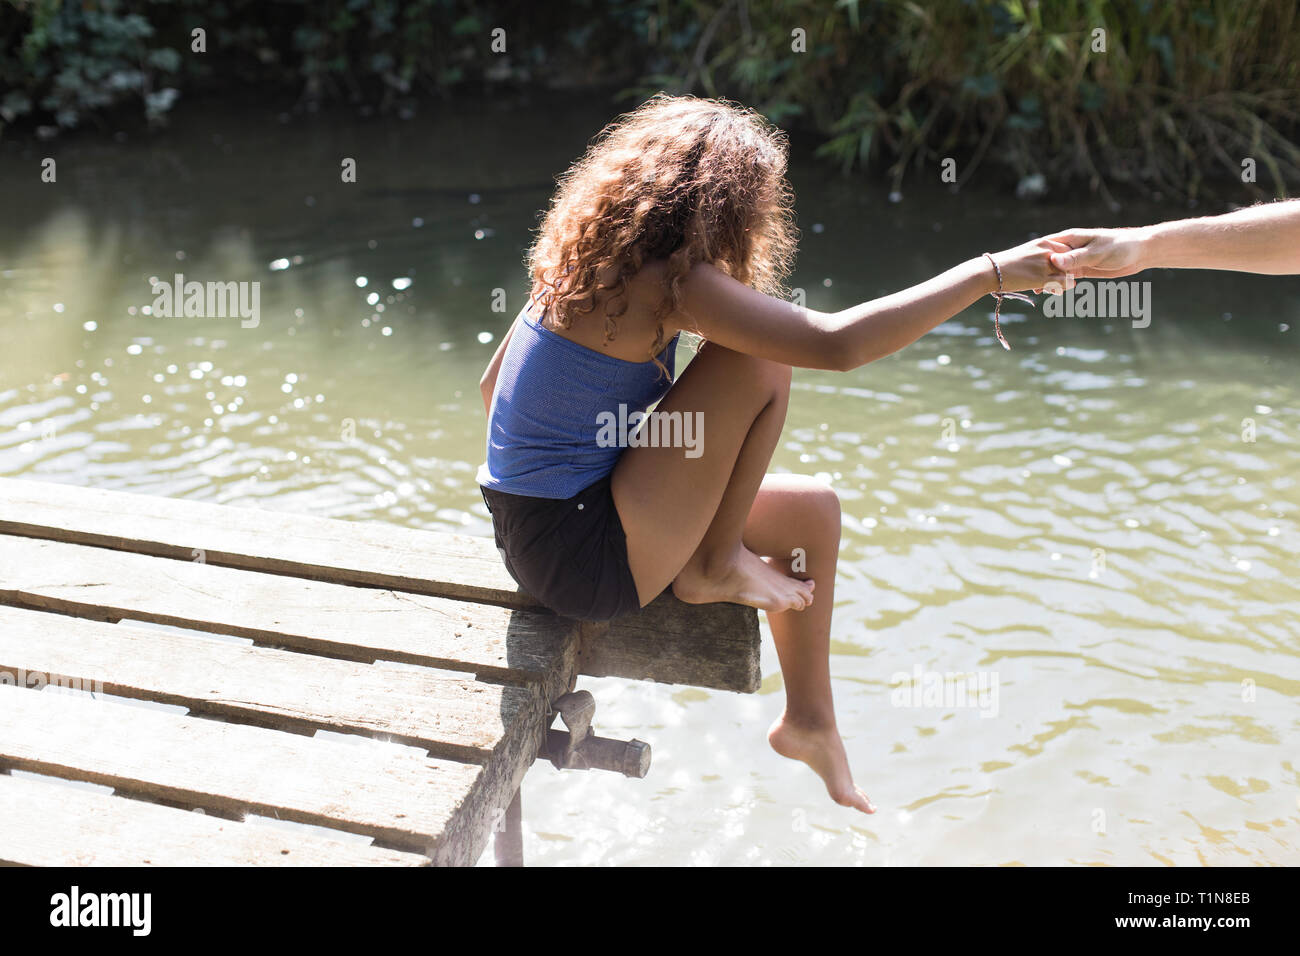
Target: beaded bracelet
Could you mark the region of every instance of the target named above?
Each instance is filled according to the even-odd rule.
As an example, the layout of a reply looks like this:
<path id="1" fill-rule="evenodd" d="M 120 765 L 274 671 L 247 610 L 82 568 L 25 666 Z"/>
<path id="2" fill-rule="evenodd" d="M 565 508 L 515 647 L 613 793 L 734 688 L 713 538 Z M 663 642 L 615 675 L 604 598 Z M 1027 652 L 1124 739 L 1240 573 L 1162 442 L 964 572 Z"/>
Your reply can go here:
<path id="1" fill-rule="evenodd" d="M 1000 329 L 1000 309 L 1004 298 L 1011 298 L 1020 300 L 1035 305 L 1033 299 L 1026 295 L 1020 293 L 1002 292 L 1003 278 L 1000 268 L 992 256 L 987 252 L 982 255 L 988 258 L 994 269 L 998 283 L 998 291 L 990 293 L 997 301 L 995 312 L 995 330 L 998 340 L 1005 350 L 1012 349 Z"/>

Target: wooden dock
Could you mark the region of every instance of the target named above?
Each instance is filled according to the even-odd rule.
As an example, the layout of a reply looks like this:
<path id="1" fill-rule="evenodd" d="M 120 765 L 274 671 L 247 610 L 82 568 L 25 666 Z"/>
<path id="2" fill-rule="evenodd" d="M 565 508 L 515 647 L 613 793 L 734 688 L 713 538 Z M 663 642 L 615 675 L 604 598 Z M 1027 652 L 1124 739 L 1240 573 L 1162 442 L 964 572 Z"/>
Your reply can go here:
<path id="1" fill-rule="evenodd" d="M 474 865 L 496 833 L 499 862 L 519 862 L 519 790 L 527 769 L 539 756 L 568 767 L 599 766 L 640 777 L 648 767 L 649 747 L 595 736 L 590 695 L 574 690 L 578 675 L 612 676 L 754 693 L 759 684 L 757 616 L 752 609 L 727 604 L 688 606 L 665 594 L 643 611 L 606 625 L 576 623 L 541 608 L 509 578 L 490 539 L 22 480 L 0 478 L 0 863 L 39 865 Z M 12 770 L 113 788 L 75 788 Z M 275 820 L 319 828 L 274 826 Z"/>

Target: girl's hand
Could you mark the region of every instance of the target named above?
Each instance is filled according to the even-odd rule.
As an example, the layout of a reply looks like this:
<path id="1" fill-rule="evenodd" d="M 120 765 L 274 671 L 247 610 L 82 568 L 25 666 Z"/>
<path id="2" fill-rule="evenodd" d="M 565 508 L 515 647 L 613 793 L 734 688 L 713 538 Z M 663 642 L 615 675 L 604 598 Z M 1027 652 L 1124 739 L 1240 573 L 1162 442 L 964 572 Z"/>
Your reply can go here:
<path id="1" fill-rule="evenodd" d="M 1054 235 L 1048 239 L 1070 247 L 1070 251 L 1053 254 L 1051 258 L 1054 267 L 1078 278 L 1115 278 L 1130 275 L 1143 270 L 1142 257 L 1147 234 L 1141 227 L 1120 229 L 1074 229 Z"/>
<path id="2" fill-rule="evenodd" d="M 1070 253 L 1070 246 L 1054 238 L 1047 237 L 1032 240 L 1014 248 L 990 254 L 999 267 L 1002 277 L 1001 292 L 1013 292 L 1032 290 L 1037 293 L 1044 290 L 1057 294 L 1074 286 L 1073 277 L 1055 266 L 1052 261 L 1055 254 Z M 990 291 L 998 291 L 997 278 L 994 268 L 989 264 Z"/>

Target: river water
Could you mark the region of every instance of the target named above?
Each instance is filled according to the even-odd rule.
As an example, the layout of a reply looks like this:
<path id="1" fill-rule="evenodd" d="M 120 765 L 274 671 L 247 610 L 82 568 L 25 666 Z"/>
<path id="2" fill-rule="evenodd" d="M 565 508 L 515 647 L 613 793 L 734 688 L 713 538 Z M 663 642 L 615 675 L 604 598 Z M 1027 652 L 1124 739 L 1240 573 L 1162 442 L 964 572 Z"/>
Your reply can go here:
<path id="1" fill-rule="evenodd" d="M 993 339 L 990 302 L 973 307 L 905 351 L 848 374 L 796 370 L 789 420 L 772 468 L 820 474 L 839 490 L 845 510 L 832 662 L 839 719 L 858 778 L 882 811 L 869 818 L 832 804 L 811 772 L 770 752 L 764 734 L 784 699 L 774 650 L 765 628 L 763 690 L 753 695 L 583 678 L 596 697 L 599 733 L 651 741 L 655 765 L 645 781 L 535 766 L 524 785 L 525 856 L 531 864 L 1294 864 L 1300 861 L 1300 589 L 1295 582 L 1300 536 L 1300 278 L 1163 271 L 1143 275 L 1150 319 L 1045 317 L 1017 303 L 1003 316 L 1011 353 Z M 485 436 L 477 379 L 527 290 L 520 257 L 555 177 L 616 110 L 593 98 L 558 112 L 502 102 L 462 105 L 406 122 L 190 108 L 162 135 L 0 142 L 0 475 L 487 535 L 490 526 L 474 480 Z M 803 238 L 795 284 L 812 307 L 832 311 L 921 280 L 967 257 L 1064 227 L 1187 216 L 1187 209 L 1131 204 L 1116 217 L 1079 195 L 1021 204 L 977 182 L 959 194 L 915 185 L 896 203 L 877 182 L 838 180 L 796 145 L 792 174 Z M 260 321 L 147 316 L 152 276 L 261 281 Z M 57 183 L 38 181 L 43 157 L 57 160 Z M 339 182 L 342 159 L 356 159 L 357 183 Z"/>

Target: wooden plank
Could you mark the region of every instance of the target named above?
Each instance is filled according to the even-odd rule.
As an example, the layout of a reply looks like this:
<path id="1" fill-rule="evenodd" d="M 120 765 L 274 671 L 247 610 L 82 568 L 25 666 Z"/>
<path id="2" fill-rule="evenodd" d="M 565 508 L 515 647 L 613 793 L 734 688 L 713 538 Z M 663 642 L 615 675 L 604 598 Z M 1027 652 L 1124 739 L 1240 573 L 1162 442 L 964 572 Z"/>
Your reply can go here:
<path id="1" fill-rule="evenodd" d="M 471 855 L 485 848 L 494 813 L 503 812 L 534 759 L 550 719 L 550 703 L 571 688 L 578 658 L 580 626 L 546 612 L 515 610 L 381 590 L 359 588 L 41 540 L 0 535 L 0 601 L 100 619 L 125 617 L 247 637 L 259 642 L 355 661 L 391 660 L 462 671 L 523 684 L 529 692 L 484 765 L 477 808 L 480 828 L 466 838 Z"/>
<path id="2" fill-rule="evenodd" d="M 0 864 L 31 866 L 421 866 L 429 863 L 427 857 L 253 823 L 243 823 L 43 781 L 0 774 Z"/>
<path id="3" fill-rule="evenodd" d="M 490 538 L 445 534 L 373 522 L 356 522 L 15 479 L 0 479 L 0 532 L 90 545 L 192 561 L 200 557 L 210 565 L 259 570 L 326 581 L 358 584 L 523 609 L 538 606 L 507 574 Z M 759 686 L 759 636 L 756 610 L 730 604 L 689 606 L 666 593 L 646 608 L 611 623 L 585 659 L 582 673 L 694 685 L 753 693 Z M 648 661 L 654 664 L 651 674 L 641 670 Z"/>
<path id="4" fill-rule="evenodd" d="M 378 589 L 353 587 L 45 540 L 0 535 L 0 601 L 100 619 L 130 618 L 252 638 L 256 641 L 365 662 L 382 659 L 462 671 L 504 680 L 536 682 L 551 691 L 569 682 L 563 667 L 566 645 L 572 641 L 572 624 L 543 611 L 522 611 Z"/>
<path id="5" fill-rule="evenodd" d="M 0 532 L 139 552 L 212 564 L 381 587 L 520 608 L 537 607 L 537 603 L 511 580 L 490 540 L 468 536 L 436 533 L 376 522 L 359 522 L 18 479 L 0 479 Z"/>
<path id="6" fill-rule="evenodd" d="M 103 784 L 127 793 L 232 814 L 252 813 L 364 834 L 395 848 L 423 853 L 438 863 L 473 864 L 484 847 L 495 810 L 482 786 L 485 768 L 423 756 L 417 751 L 358 738 L 354 743 L 310 738 L 268 729 L 164 713 L 112 701 L 0 685 L 0 765 L 46 775 Z"/>
<path id="7" fill-rule="evenodd" d="M 613 621 L 608 631 L 592 641 L 579 666 L 580 673 L 595 677 L 614 676 L 748 693 L 757 693 L 761 683 L 760 650 L 761 642 L 756 609 L 728 603 L 688 605 L 666 592 L 638 613 Z"/>
<path id="8" fill-rule="evenodd" d="M 210 630 L 235 632 L 281 644 L 316 646 L 319 641 L 285 633 L 265 634 L 245 627 L 258 607 L 240 602 L 206 600 L 202 607 L 225 606 L 223 620 L 242 622 L 235 627 L 192 619 L 194 608 L 186 608 L 185 595 L 202 596 L 207 585 L 213 595 L 224 593 L 221 588 L 206 584 L 174 595 L 167 590 L 167 573 L 180 569 L 186 574 L 210 572 L 265 578 L 280 588 L 305 587 L 308 582 L 132 555 L 117 555 L 104 550 L 0 536 L 0 599 L 26 597 L 38 606 L 91 614 L 103 612 L 84 600 L 86 593 L 104 590 L 117 573 L 125 583 L 113 592 L 134 599 L 121 601 L 113 614 Z M 515 709 L 499 712 L 500 735 L 490 742 L 473 739 L 473 731 L 463 727 L 459 738 L 455 736 L 457 717 L 453 709 L 444 713 L 436 697 L 431 702 L 439 711 L 432 729 L 415 727 L 403 735 L 401 728 L 412 723 L 392 725 L 393 737 L 413 739 L 437 753 L 453 757 L 465 747 L 491 748 L 482 771 L 480 806 L 485 820 L 493 821 L 491 814 L 505 808 L 531 766 L 550 720 L 550 702 L 570 688 L 577 661 L 579 627 L 553 616 L 494 608 L 466 606 L 472 611 L 507 616 L 507 622 L 496 631 L 505 647 L 504 657 L 513 665 L 520 660 L 519 643 L 532 652 L 553 652 L 523 688 L 480 691 L 487 694 L 499 693 L 501 701 Z M 320 723 L 330 719 L 353 722 L 360 727 L 381 727 L 385 714 L 378 710 L 368 714 L 364 699 L 338 701 L 338 694 L 361 690 L 357 687 L 337 687 L 322 691 L 315 703 L 290 697 L 250 702 L 252 688 L 265 684 L 244 685 L 233 673 L 227 677 L 236 683 L 220 682 L 204 689 L 202 669 L 193 672 L 191 685 L 178 684 L 165 666 L 142 674 L 136 654 L 124 655 L 107 674 L 128 674 L 151 679 L 130 681 L 122 677 L 99 677 L 125 696 L 133 696 L 131 683 L 139 696 L 179 702 L 203 712 L 219 712 L 245 720 L 251 719 L 255 704 L 262 703 L 273 709 L 281 707 L 277 717 L 286 727 L 297 720 L 313 720 Z M 461 667 L 460 662 L 429 655 L 425 643 L 442 618 L 434 620 L 421 636 L 421 621 L 415 620 L 403 632 L 393 617 L 409 618 L 410 605 L 398 600 L 397 606 L 375 620 L 359 623 L 365 635 L 374 637 L 377 645 L 359 649 L 340 644 L 327 644 L 336 654 L 364 660 L 414 658 L 415 663 Z M 49 658 L 43 669 L 68 672 L 62 676 L 90 679 L 87 663 L 96 659 L 86 653 L 58 662 Z M 73 597 L 61 601 L 56 594 L 63 588 L 57 585 L 25 590 L 14 586 L 21 568 L 38 580 L 75 582 L 66 587 Z M 330 665 L 329 659 L 318 663 L 309 655 L 297 654 L 294 661 L 284 658 L 286 680 L 292 682 L 294 667 L 301 667 L 303 678 Z M 377 679 L 385 688 L 411 688 L 407 671 L 385 669 Z M 69 562 L 59 571 L 60 556 L 38 560 L 30 552 L 31 545 L 43 550 L 54 548 Z M 13 648 L 1 657 L 16 657 L 6 669 L 17 672 L 19 659 L 32 659 L 29 648 Z M 472 833 L 471 856 L 481 852 L 489 837 L 486 829 Z M 389 593 L 315 584 L 355 593 L 370 602 Z M 43 612 L 27 611 L 73 627 L 87 623 Z M 177 648 L 175 679 L 188 670 L 183 656 L 192 652 Z M 93 559 L 89 568 L 79 565 L 68 549 L 89 554 Z M 159 568 L 123 567 L 132 561 L 155 563 Z M 158 607 L 180 609 L 176 615 L 159 612 Z M 347 628 L 338 628 L 338 640 L 347 640 Z M 64 572 L 79 570 L 89 575 L 67 577 Z M 304 623 L 303 634 L 311 634 L 309 617 Z M 229 699 L 220 699 L 222 688 L 230 689 Z M 248 592 L 237 588 L 233 593 L 246 597 Z M 99 625 L 127 631 L 122 625 Z M 398 720 L 401 714 L 388 714 L 389 719 Z M 149 639 L 156 640 L 157 632 L 149 631 Z M 313 706 L 318 710 L 313 718 L 308 709 Z M 292 596 L 283 599 L 287 605 L 295 601 Z M 520 676 L 521 671 L 510 670 L 510 676 Z M 296 715 L 291 712 L 293 706 L 302 708 Z M 454 646 L 446 653 L 458 653 Z M 144 603 L 133 598 L 148 598 Z"/>
<path id="9" fill-rule="evenodd" d="M 23 686 L 65 686 L 188 707 L 191 711 L 307 733 L 320 729 L 368 735 L 424 748 L 433 755 L 477 763 L 509 755 L 511 734 L 536 732 L 528 724 L 528 709 L 550 703 L 540 700 L 540 689 L 444 677 L 411 668 L 392 668 L 220 641 L 0 605 L 0 679 Z"/>

